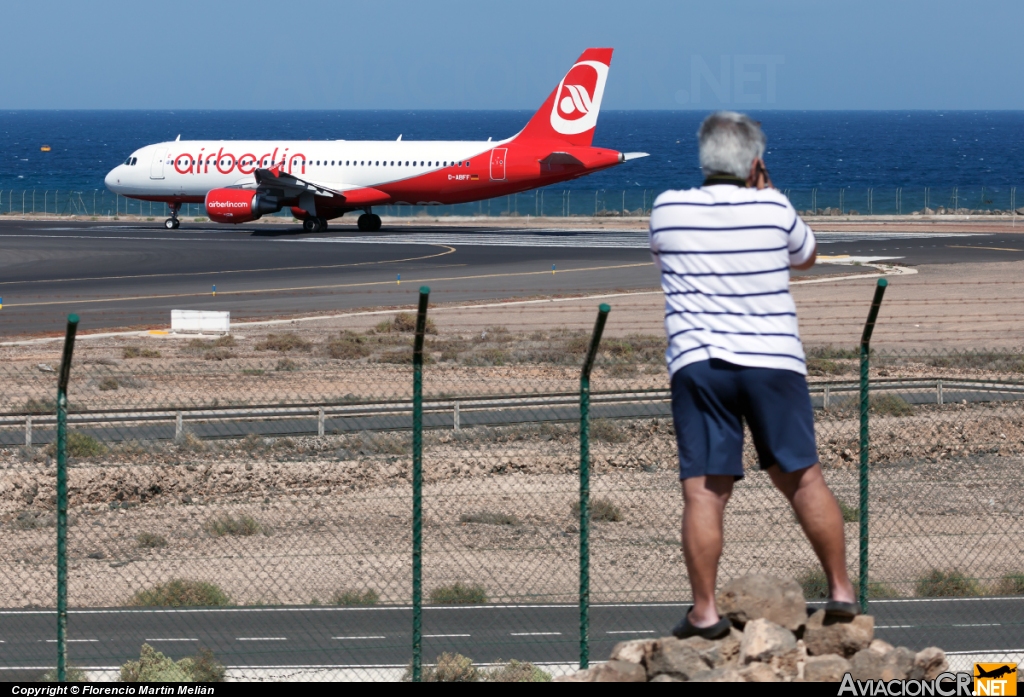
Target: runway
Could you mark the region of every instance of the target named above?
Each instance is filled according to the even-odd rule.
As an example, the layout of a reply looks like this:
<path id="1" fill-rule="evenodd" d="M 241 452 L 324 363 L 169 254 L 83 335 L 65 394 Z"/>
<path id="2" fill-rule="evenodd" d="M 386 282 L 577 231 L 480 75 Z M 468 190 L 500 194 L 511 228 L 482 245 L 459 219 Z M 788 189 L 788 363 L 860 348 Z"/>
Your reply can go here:
<path id="1" fill-rule="evenodd" d="M 168 325 L 171 309 L 231 310 L 233 321 L 370 307 L 408 306 L 419 284 L 431 285 L 433 303 L 658 288 L 658 276 L 647 251 L 646 233 L 584 229 L 535 229 L 483 227 L 408 227 L 362 236 L 347 227 L 326 233 L 305 234 L 296 226 L 224 227 L 185 222 L 178 231 L 167 231 L 158 223 L 11 221 L 0 221 L 0 337 L 61 330 L 67 313 L 78 312 L 86 329 Z M 1024 260 L 1024 238 L 1011 233 L 853 232 L 819 233 L 819 254 L 838 262 L 885 260 L 909 265 Z M 808 274 L 833 274 L 844 268 L 821 263 Z"/>
<path id="2" fill-rule="evenodd" d="M 408 664 L 411 644 L 411 607 L 276 607 L 191 609 L 183 608 L 125 608 L 69 610 L 69 661 L 85 667 L 113 667 L 136 656 L 143 641 L 175 657 L 194 654 L 199 646 L 210 647 L 222 662 L 231 667 L 318 666 L 341 668 L 403 667 Z M 423 616 L 424 660 L 431 661 L 443 651 L 459 652 L 482 664 L 515 658 L 542 663 L 573 663 L 579 654 L 579 613 L 577 605 L 550 604 L 425 606 Z M 1019 652 L 1020 614 L 1024 598 L 946 598 L 929 600 L 879 600 L 870 602 L 878 638 L 916 650 L 935 644 L 950 652 L 1002 654 Z M 625 639 L 665 637 L 690 603 L 592 604 L 590 612 L 590 654 L 599 660 L 608 655 L 614 644 Z M 45 667 L 53 663 L 53 610 L 9 610 L 0 612 L 0 638 L 5 666 L 0 668 L 0 680 L 10 678 L 10 668 Z"/>

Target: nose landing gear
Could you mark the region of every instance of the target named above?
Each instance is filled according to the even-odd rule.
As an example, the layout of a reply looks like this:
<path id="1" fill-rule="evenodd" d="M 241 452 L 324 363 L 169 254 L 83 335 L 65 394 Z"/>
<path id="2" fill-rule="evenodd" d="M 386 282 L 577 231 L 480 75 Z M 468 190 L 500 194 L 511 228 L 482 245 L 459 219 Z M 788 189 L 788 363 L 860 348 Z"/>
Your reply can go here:
<path id="1" fill-rule="evenodd" d="M 378 215 L 370 213 L 363 213 L 357 220 L 357 226 L 360 232 L 375 232 L 381 230 L 381 220 Z"/>
<path id="2" fill-rule="evenodd" d="M 178 203 L 168 203 L 171 213 L 171 217 L 165 220 L 164 223 L 165 228 L 169 230 L 175 230 L 179 228 L 180 224 L 178 217 L 178 212 L 182 204 Z"/>

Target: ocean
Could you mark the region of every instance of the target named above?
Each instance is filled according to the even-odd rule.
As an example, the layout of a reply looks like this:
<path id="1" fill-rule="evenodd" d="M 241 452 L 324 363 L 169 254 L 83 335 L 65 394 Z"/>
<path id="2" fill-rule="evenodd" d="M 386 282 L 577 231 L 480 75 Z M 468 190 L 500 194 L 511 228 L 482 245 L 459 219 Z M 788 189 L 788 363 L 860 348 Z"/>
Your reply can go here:
<path id="1" fill-rule="evenodd" d="M 1007 207 L 1012 187 L 1024 184 L 1024 112 L 970 111 L 767 111 L 750 113 L 761 121 L 769 139 L 766 161 L 777 188 L 799 192 L 819 191 L 818 206 L 841 190 L 870 206 L 864 192 L 874 187 L 876 198 L 889 200 L 901 186 L 912 193 L 932 186 L 942 204 L 958 186 L 965 192 L 958 205 Z M 0 111 L 0 190 L 73 190 L 86 192 L 103 188 L 103 176 L 137 147 L 180 136 L 184 139 L 395 139 L 401 134 L 404 140 L 505 138 L 519 131 L 533 113 L 528 111 Z M 554 187 L 575 190 L 663 190 L 700 184 L 695 132 L 705 112 L 607 111 L 601 114 L 594 143 L 622 151 L 646 151 L 652 156 Z M 50 145 L 51 152 L 40 152 L 42 145 Z"/>

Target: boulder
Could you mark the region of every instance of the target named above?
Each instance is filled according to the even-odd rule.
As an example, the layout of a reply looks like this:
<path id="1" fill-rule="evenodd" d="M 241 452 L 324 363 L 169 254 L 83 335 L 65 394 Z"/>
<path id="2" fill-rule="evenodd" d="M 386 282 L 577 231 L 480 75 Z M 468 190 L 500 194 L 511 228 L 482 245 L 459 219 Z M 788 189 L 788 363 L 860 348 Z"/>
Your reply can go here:
<path id="1" fill-rule="evenodd" d="M 716 668 L 718 669 L 707 670 L 697 674 L 689 681 L 693 682 L 744 682 L 743 678 L 735 668 Z"/>
<path id="2" fill-rule="evenodd" d="M 661 674 L 669 674 L 684 680 L 689 680 L 698 673 L 709 670 L 710 665 L 702 659 L 699 652 L 684 641 L 672 637 L 668 637 L 655 641 L 646 659 L 647 677 L 649 679 Z"/>
<path id="3" fill-rule="evenodd" d="M 738 664 L 743 633 L 733 627 L 728 635 L 715 641 L 700 639 L 700 643 L 696 641 L 697 637 L 692 638 L 682 641 L 689 642 L 692 647 L 696 649 L 703 660 L 709 664 L 712 668 L 733 667 Z"/>
<path id="4" fill-rule="evenodd" d="M 942 673 L 948 671 L 949 665 L 943 650 L 936 647 L 927 647 L 916 654 L 914 658 L 914 664 L 908 677 L 912 679 L 934 680 Z"/>
<path id="5" fill-rule="evenodd" d="M 780 682 L 783 680 L 770 665 L 763 663 L 753 663 L 739 670 L 740 677 L 747 682 Z"/>
<path id="6" fill-rule="evenodd" d="M 807 621 L 803 636 L 809 656 L 817 656 L 831 654 L 838 654 L 844 657 L 849 657 L 861 650 L 867 648 L 873 639 L 874 619 L 869 615 L 859 615 L 850 620 L 841 620 L 834 618 L 826 618 L 824 610 L 818 610 Z"/>
<path id="7" fill-rule="evenodd" d="M 649 682 L 655 683 L 670 682 L 683 682 L 683 680 L 679 678 L 672 675 L 666 674 L 660 674 L 649 680 Z"/>
<path id="8" fill-rule="evenodd" d="M 739 661 L 743 666 L 755 662 L 770 662 L 773 658 L 796 652 L 797 648 L 796 638 L 792 633 L 783 627 L 766 619 L 761 618 L 752 620 L 746 623 L 740 647 Z"/>
<path id="9" fill-rule="evenodd" d="M 656 642 L 655 640 L 633 640 L 618 643 L 613 649 L 609 659 L 616 660 L 620 660 L 631 663 L 642 664 Z"/>
<path id="10" fill-rule="evenodd" d="M 808 656 L 804 668 L 803 680 L 807 682 L 841 682 L 844 674 L 851 671 L 851 665 L 848 660 L 836 654 L 829 654 L 818 656 Z"/>
<path id="11" fill-rule="evenodd" d="M 905 647 L 895 648 L 887 645 L 890 649 L 883 651 L 877 650 L 885 647 L 868 648 L 857 652 L 850 660 L 852 678 L 856 680 L 882 680 L 887 682 L 891 680 L 901 680 L 907 678 L 914 665 L 915 653 Z"/>
<path id="12" fill-rule="evenodd" d="M 618 660 L 610 660 L 607 662 L 579 672 L 572 675 L 558 676 L 553 680 L 560 682 L 646 682 L 647 677 L 643 667 L 637 664 Z"/>
<path id="13" fill-rule="evenodd" d="M 807 618 L 806 604 L 801 586 L 794 580 L 781 580 L 771 576 L 760 574 L 754 574 L 732 580 L 722 588 L 716 599 L 719 612 L 730 619 L 736 626 L 743 628 L 747 622 L 756 619 L 766 619 L 791 631 L 797 631 L 805 622 Z"/>

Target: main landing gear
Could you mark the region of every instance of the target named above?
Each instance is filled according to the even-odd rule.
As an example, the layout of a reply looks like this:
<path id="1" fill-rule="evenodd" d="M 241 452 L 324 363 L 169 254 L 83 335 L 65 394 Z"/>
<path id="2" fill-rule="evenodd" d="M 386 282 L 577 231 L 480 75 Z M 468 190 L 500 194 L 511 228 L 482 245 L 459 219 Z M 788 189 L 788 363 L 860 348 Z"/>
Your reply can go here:
<path id="1" fill-rule="evenodd" d="M 167 230 L 175 230 L 179 228 L 180 224 L 178 217 L 178 212 L 181 206 L 181 203 L 168 203 L 171 213 L 171 217 L 165 220 L 164 225 Z"/>
<path id="2" fill-rule="evenodd" d="M 360 215 L 357 221 L 357 226 L 360 232 L 375 232 L 381 230 L 381 220 L 378 215 L 370 213 L 365 213 Z"/>
<path id="3" fill-rule="evenodd" d="M 306 218 L 303 222 L 303 230 L 306 232 L 313 232 L 311 233 L 326 231 L 328 228 L 328 221 L 324 218 Z"/>

